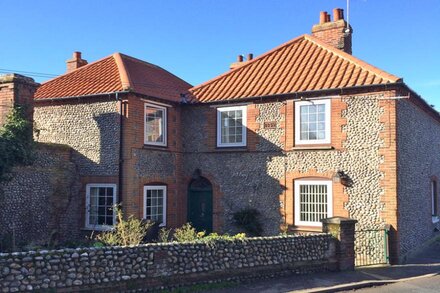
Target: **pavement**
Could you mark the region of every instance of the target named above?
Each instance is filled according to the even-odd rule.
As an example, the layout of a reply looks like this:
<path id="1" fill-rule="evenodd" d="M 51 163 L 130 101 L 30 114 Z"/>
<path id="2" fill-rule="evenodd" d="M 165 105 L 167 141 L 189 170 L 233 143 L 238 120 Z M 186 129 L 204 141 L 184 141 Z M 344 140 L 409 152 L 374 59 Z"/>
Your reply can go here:
<path id="1" fill-rule="evenodd" d="M 265 293 L 292 292 L 338 292 L 354 290 L 406 281 L 432 277 L 440 274 L 440 238 L 435 241 L 433 241 L 418 252 L 407 258 L 405 264 L 357 268 L 353 271 L 343 272 L 333 272 L 317 273 L 305 275 L 298 275 L 267 280 L 260 280 L 247 283 L 241 283 L 236 286 L 225 289 L 212 290 L 211 293 L 228 293 L 232 292 L 249 293 L 254 293 L 258 292 Z"/>

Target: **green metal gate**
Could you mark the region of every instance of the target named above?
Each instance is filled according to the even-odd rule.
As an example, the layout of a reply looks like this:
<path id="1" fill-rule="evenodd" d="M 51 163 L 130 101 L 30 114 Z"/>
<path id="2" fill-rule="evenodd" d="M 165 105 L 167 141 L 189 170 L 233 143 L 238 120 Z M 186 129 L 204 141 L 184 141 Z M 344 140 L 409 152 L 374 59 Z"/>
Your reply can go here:
<path id="1" fill-rule="evenodd" d="M 389 264 L 389 231 L 386 227 L 382 229 L 374 230 L 359 230 L 355 231 L 355 266 L 364 266 L 385 264 Z"/>

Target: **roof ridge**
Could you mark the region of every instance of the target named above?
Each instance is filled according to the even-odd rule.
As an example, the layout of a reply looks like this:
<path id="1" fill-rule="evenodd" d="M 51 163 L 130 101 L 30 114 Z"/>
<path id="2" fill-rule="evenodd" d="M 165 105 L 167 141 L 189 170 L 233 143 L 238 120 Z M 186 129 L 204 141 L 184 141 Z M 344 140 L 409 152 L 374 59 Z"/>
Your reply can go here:
<path id="1" fill-rule="evenodd" d="M 302 34 L 304 35 L 299 36 L 284 43 L 276 47 L 257 57 L 237 67 L 226 72 L 207 81 L 196 86 L 191 88 L 190 91 L 192 91 L 203 87 L 211 83 L 212 82 L 217 80 L 232 73 L 242 69 L 271 54 L 302 39 L 305 39 L 306 34 Z"/>
<path id="2" fill-rule="evenodd" d="M 190 84 L 185 80 L 160 66 L 157 65 L 138 58 L 127 55 L 122 53 L 118 53 L 121 57 L 122 61 L 125 57 L 126 58 L 133 60 L 133 61 L 145 64 L 151 67 L 159 69 L 179 79 L 187 84 L 191 87 L 193 86 Z M 128 75 L 128 72 L 127 73 Z"/>
<path id="3" fill-rule="evenodd" d="M 126 69 L 122 56 L 124 54 L 118 53 L 120 52 L 116 52 L 112 55 L 115 61 L 118 68 L 118 72 L 120 77 L 122 88 L 124 90 L 128 90 L 132 88 L 133 87 L 130 76 L 127 70 Z"/>
<path id="4" fill-rule="evenodd" d="M 311 35 L 305 34 L 305 39 L 321 47 L 356 66 L 358 66 L 371 73 L 378 76 L 391 82 L 397 82 L 402 80 L 402 78 L 389 73 L 358 58 L 354 56 L 336 48 L 327 44 L 323 41 Z"/>

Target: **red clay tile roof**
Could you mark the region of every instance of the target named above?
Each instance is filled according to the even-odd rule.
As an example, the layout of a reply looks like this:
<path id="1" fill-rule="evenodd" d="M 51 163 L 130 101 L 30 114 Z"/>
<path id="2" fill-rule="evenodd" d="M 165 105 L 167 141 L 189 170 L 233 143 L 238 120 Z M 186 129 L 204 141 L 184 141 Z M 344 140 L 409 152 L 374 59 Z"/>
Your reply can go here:
<path id="1" fill-rule="evenodd" d="M 62 75 L 44 83 L 39 87 L 35 95 L 35 100 L 42 100 L 52 98 L 76 97 L 100 94 L 130 90 L 130 91 L 148 96 L 176 102 L 180 101 L 180 94 L 187 92 L 191 85 L 167 71 L 157 66 L 123 54 L 116 53 L 112 55 L 79 68 L 69 73 Z"/>
<path id="2" fill-rule="evenodd" d="M 209 102 L 283 94 L 299 92 L 341 88 L 356 86 L 394 83 L 402 80 L 397 77 L 368 64 L 309 35 L 303 35 L 288 42 L 250 61 L 211 80 L 190 89 L 196 101 L 203 102 Z"/>

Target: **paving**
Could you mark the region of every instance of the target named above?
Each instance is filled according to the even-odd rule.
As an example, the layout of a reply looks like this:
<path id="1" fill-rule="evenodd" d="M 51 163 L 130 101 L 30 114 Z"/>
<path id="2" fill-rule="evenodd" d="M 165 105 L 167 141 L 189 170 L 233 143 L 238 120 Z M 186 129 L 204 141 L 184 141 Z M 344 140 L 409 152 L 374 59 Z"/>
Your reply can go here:
<path id="1" fill-rule="evenodd" d="M 214 293 L 238 292 L 242 293 L 250 292 L 254 293 L 258 292 L 265 293 L 290 292 L 338 292 L 383 285 L 406 281 L 432 277 L 440 274 L 440 239 L 431 243 L 414 255 L 405 260 L 405 264 L 389 266 L 364 267 L 348 272 L 331 272 L 292 276 L 267 280 L 255 281 L 251 283 L 243 283 L 231 288 L 209 291 Z"/>

